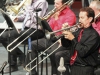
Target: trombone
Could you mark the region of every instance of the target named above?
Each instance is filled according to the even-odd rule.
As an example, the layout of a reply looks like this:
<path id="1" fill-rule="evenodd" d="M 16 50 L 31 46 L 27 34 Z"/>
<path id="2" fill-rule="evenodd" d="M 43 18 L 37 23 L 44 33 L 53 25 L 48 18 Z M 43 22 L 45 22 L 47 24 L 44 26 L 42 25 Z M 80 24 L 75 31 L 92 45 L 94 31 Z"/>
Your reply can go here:
<path id="1" fill-rule="evenodd" d="M 100 12 L 99 14 L 95 16 L 94 21 L 94 23 L 99 16 L 100 18 Z"/>
<path id="2" fill-rule="evenodd" d="M 16 6 L 7 6 L 6 9 L 11 12 L 12 11 L 13 12 L 12 15 L 15 14 L 16 16 L 19 12 L 21 8 L 22 7 L 23 7 L 28 0 L 25 0 L 21 1 L 21 2 L 18 6 L 14 7 Z"/>
<path id="3" fill-rule="evenodd" d="M 35 68 L 37 67 L 37 65 L 33 66 L 30 70 L 28 67 L 30 64 L 37 60 L 37 58 L 34 59 L 29 63 L 25 66 L 25 70 L 29 72 Z M 42 60 L 37 64 L 40 64 L 42 62 L 52 54 L 62 46 L 60 44 L 56 49 L 49 54 Z M 43 52 L 37 57 L 39 57 L 47 51 L 57 43 L 58 43 L 59 40 L 58 40 L 54 43 Z"/>
<path id="4" fill-rule="evenodd" d="M 0 37 L 7 29 L 8 27 L 7 23 L 6 26 L 4 30 L 0 33 Z M 0 11 L 2 14 L 2 16 L 4 12 L 1 8 Z M 6 22 L 5 20 L 3 23 L 4 25 Z"/>
<path id="5" fill-rule="evenodd" d="M 70 30 L 71 32 L 76 32 L 78 30 L 78 28 L 80 28 L 80 23 L 77 23 L 76 25 L 70 27 L 59 30 L 50 33 L 50 34 L 53 34 L 64 30 Z M 37 58 L 34 59 L 29 63 L 25 66 L 25 70 L 29 72 L 38 66 L 36 65 L 29 69 L 28 66 L 38 59 Z M 44 61 L 47 58 L 62 46 L 60 45 L 49 54 L 42 60 L 38 64 L 39 64 Z M 58 43 L 59 40 L 60 40 L 61 38 L 57 40 L 56 42 L 51 45 L 50 47 L 48 47 L 45 51 L 41 53 L 38 57 L 39 57 L 47 51 L 48 51 L 51 47 L 53 47 L 55 44 Z M 72 28 L 73 28 L 73 29 Z M 75 28 L 75 29 L 74 28 Z M 74 29 L 74 30 L 73 29 Z"/>
<path id="6" fill-rule="evenodd" d="M 22 41 L 18 43 L 15 47 L 11 48 L 9 47 L 15 42 L 26 33 L 31 29 L 29 27 L 29 29 L 22 34 L 22 35 L 17 38 L 11 43 L 7 46 L 7 49 L 10 53 L 12 51 L 17 47 L 25 40 L 34 33 L 36 32 L 36 30 L 33 32 Z M 47 15 L 42 18 L 42 20 L 46 20 L 57 11 L 51 11 L 51 12 L 47 14 Z M 63 9 L 61 8 L 64 7 L 66 4 L 69 5 L 73 3 L 73 0 L 70 0 L 68 1 L 62 5 L 62 6 L 59 10 Z M 55 9 L 55 8 L 54 7 L 54 9 Z"/>
<path id="7" fill-rule="evenodd" d="M 11 43 L 7 46 L 7 49 L 10 53 L 12 51 L 17 47 L 23 42 L 27 39 L 33 34 L 37 31 L 37 29 L 30 34 L 25 38 L 17 44 L 17 45 L 10 49 L 10 46 L 20 38 L 30 30 L 32 28 L 29 28 L 29 29 L 25 31 L 22 35 L 17 38 Z"/>
<path id="8" fill-rule="evenodd" d="M 49 12 L 48 12 L 47 16 L 46 14 L 42 19 L 40 16 L 40 19 L 45 20 L 47 20 L 58 11 L 63 9 L 63 7 L 67 6 L 65 5 L 69 6 L 73 4 L 74 0 L 70 0 L 66 2 L 58 9 L 55 8 L 53 9 Z"/>

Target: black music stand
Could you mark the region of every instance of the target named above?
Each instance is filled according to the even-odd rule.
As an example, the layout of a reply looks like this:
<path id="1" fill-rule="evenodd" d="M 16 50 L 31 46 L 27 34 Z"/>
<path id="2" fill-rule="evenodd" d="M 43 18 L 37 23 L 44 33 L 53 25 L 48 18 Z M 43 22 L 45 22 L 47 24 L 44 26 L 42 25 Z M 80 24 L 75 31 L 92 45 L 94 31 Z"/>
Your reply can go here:
<path id="1" fill-rule="evenodd" d="M 43 29 L 50 31 L 48 32 L 53 32 L 53 31 L 50 26 L 47 22 L 46 20 L 42 20 L 41 22 Z"/>
<path id="2" fill-rule="evenodd" d="M 42 20 L 41 22 L 43 29 L 49 31 L 49 32 L 53 32 L 53 31 L 50 26 L 46 20 Z M 47 58 L 46 60 L 46 75 L 48 75 L 48 69 L 47 62 Z M 47 38 L 46 40 L 46 47 L 47 45 Z M 47 54 L 46 53 L 46 55 L 47 55 Z"/>
<path id="3" fill-rule="evenodd" d="M 11 28 L 15 29 L 18 34 L 20 33 L 17 31 L 17 29 L 12 21 L 6 12 L 4 12 L 1 8 L 0 10 L 3 16 L 7 23 L 8 27 L 8 35 L 9 35 L 8 39 L 8 43 L 10 43 L 10 28 Z M 9 62 L 9 72 L 10 70 L 9 74 L 11 75 L 11 56 L 10 52 L 8 52 Z"/>
<path id="4" fill-rule="evenodd" d="M 6 0 L 0 0 L 0 8 L 2 8 L 5 12 L 6 10 L 5 6 Z"/>
<path id="5" fill-rule="evenodd" d="M 1 9 L 0 10 L 3 16 L 7 23 L 8 27 L 10 27 L 16 30 L 16 31 L 19 35 L 19 31 L 18 30 L 11 19 L 8 14 Z"/>

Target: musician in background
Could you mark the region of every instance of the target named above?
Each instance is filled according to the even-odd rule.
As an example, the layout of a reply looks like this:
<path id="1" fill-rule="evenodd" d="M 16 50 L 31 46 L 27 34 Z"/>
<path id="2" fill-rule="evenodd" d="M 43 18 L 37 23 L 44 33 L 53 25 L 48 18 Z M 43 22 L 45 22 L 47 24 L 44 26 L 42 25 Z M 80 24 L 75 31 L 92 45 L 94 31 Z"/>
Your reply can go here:
<path id="1" fill-rule="evenodd" d="M 98 50 L 99 50 L 100 40 L 99 35 L 96 30 L 92 27 L 92 23 L 94 22 L 94 18 L 95 14 L 93 10 L 94 9 L 92 9 L 89 7 L 84 7 L 86 8 L 81 8 L 80 10 L 79 17 L 79 21 L 81 24 L 80 23 L 81 27 L 82 28 L 77 29 L 79 30 L 73 33 L 69 31 L 64 31 L 62 32 L 64 36 L 61 40 L 63 46 L 67 48 L 70 47 L 71 47 L 71 50 L 68 51 L 67 49 L 64 51 L 59 51 L 59 52 L 55 54 L 56 60 L 57 67 L 58 65 L 59 67 L 59 63 L 58 63 L 61 57 L 64 57 L 65 63 L 65 65 L 70 65 L 70 74 L 73 75 L 94 75 L 94 69 L 97 64 Z M 64 24 L 62 28 L 65 28 L 66 24 L 65 26 Z"/>
<path id="2" fill-rule="evenodd" d="M 89 7 L 91 7 L 94 11 L 95 12 L 95 22 L 92 24 L 93 27 L 99 34 L 100 35 L 100 1 L 92 1 L 89 6 Z M 100 59 L 99 56 L 100 56 L 100 49 L 99 50 L 98 58 L 97 59 L 98 59 L 98 65 L 97 65 L 97 68 L 99 68 L 98 66 L 100 65 Z M 95 72 L 96 75 L 99 75 L 100 73 L 99 69 L 98 69 Z M 99 47 L 100 48 L 100 47 Z"/>
<path id="3" fill-rule="evenodd" d="M 93 0 L 81 0 L 82 2 L 82 7 L 88 7 L 91 2 L 91 1 L 95 1 Z"/>
<path id="4" fill-rule="evenodd" d="M 66 23 L 70 24 L 68 25 L 71 26 L 75 24 L 76 22 L 76 17 L 73 11 L 66 5 L 65 6 L 54 14 L 53 14 L 49 20 L 49 22 L 48 22 L 53 31 L 54 31 L 58 30 L 62 28 L 62 24 Z M 38 52 L 39 52 L 43 51 L 54 43 L 54 41 L 43 38 L 41 39 L 39 39 L 38 42 Z M 50 57 L 52 69 L 52 75 L 55 74 L 57 74 L 57 68 L 55 62 L 55 51 Z M 37 41 L 38 40 L 32 42 L 32 59 L 34 59 L 37 55 Z M 70 0 L 54 0 L 54 6 L 57 10 L 58 9 L 66 2 Z M 48 54 L 52 52 L 54 49 L 58 47 L 59 44 L 60 46 L 60 42 L 59 42 L 55 44 L 51 49 L 47 51 Z M 57 36 L 61 34 L 61 32 L 57 33 L 55 35 Z M 32 63 L 32 65 L 33 67 L 36 63 L 36 61 Z M 59 50 L 65 49 L 63 48 L 65 47 L 60 47 L 60 49 Z M 32 72 L 36 72 L 34 68 L 32 71 Z M 57 49 L 56 53 L 58 51 Z"/>
<path id="5" fill-rule="evenodd" d="M 16 30 L 11 30 L 9 33 L 8 31 L 3 34 L 0 38 L 0 42 L 2 43 L 5 48 L 7 48 L 8 42 L 8 36 L 9 38 L 8 32 L 10 35 L 10 42 L 9 43 L 13 42 L 13 41 L 20 36 L 25 32 L 27 31 L 27 33 L 24 34 L 26 35 L 24 35 L 16 42 L 14 42 L 14 43 L 11 47 L 11 48 L 15 46 L 17 43 L 21 41 L 25 38 L 30 34 L 36 30 L 37 28 L 36 24 L 37 25 L 36 15 L 35 11 L 36 12 L 35 10 L 41 8 L 41 11 L 38 12 L 38 17 L 43 17 L 45 15 L 48 8 L 48 4 L 46 0 L 32 0 L 32 2 L 29 7 L 25 10 L 24 14 L 15 18 L 14 21 L 16 22 L 21 21 L 19 22 L 23 22 L 23 28 L 20 32 L 20 34 L 17 33 Z M 17 58 L 18 52 L 20 55 L 23 54 L 19 48 L 18 47 L 16 48 L 10 53 L 11 55 L 11 64 L 10 62 L 11 66 L 11 72 L 19 70 L 18 69 L 17 62 Z M 37 38 L 37 35 L 39 39 L 40 38 L 44 37 L 44 33 L 41 28 L 39 24 L 38 26 L 38 32 L 37 31 L 31 36 L 30 36 L 32 40 L 38 39 Z M 9 67 L 7 67 L 4 71 L 4 72 L 8 73 L 9 71 Z M 27 30 L 30 28 L 30 30 L 28 31 Z M 40 34 L 38 35 L 37 33 L 38 33 Z M 26 42 L 28 41 L 26 40 L 25 40 Z"/>
<path id="6" fill-rule="evenodd" d="M 92 1 L 89 6 L 90 7 L 94 10 L 95 14 L 95 21 L 92 25 L 93 27 L 99 34 L 100 36 L 100 1 Z"/>

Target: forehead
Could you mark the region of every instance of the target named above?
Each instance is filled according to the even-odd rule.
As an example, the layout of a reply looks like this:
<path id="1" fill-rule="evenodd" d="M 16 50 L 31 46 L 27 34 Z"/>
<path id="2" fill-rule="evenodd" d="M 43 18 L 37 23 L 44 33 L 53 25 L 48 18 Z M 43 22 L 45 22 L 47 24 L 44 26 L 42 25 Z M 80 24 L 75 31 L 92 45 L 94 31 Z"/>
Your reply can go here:
<path id="1" fill-rule="evenodd" d="M 87 16 L 87 12 L 83 11 L 82 10 L 79 14 L 79 16 Z"/>
<path id="2" fill-rule="evenodd" d="M 62 0 L 54 0 L 55 3 L 62 3 Z"/>

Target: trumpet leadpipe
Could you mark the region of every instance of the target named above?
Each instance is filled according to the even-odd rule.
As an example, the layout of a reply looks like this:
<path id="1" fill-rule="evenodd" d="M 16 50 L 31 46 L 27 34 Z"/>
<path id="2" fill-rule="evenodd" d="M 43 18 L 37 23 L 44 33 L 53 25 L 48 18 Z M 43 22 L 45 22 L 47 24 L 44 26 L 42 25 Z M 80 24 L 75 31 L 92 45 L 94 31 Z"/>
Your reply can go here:
<path id="1" fill-rule="evenodd" d="M 67 31 L 75 32 L 79 27 L 80 26 L 76 24 L 76 25 L 69 27 L 65 28 L 52 32 L 50 32 L 50 35 L 55 33 L 60 32 L 64 30 L 69 30 Z"/>
<path id="2" fill-rule="evenodd" d="M 78 29 L 78 28 L 82 27 L 79 25 L 82 23 L 77 23 L 77 24 L 70 27 L 68 27 L 58 30 L 51 32 L 46 31 L 46 38 L 49 39 L 50 39 L 51 35 L 56 33 L 59 32 L 64 31 L 62 30 L 67 30 L 72 32 L 76 32 Z M 62 34 L 61 36 L 63 36 Z"/>

